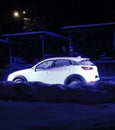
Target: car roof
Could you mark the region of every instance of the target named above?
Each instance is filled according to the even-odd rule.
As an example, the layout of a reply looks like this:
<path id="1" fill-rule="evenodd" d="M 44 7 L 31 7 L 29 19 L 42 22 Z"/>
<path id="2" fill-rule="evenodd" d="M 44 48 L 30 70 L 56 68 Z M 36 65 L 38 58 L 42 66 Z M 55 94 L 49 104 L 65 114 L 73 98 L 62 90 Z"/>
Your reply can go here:
<path id="1" fill-rule="evenodd" d="M 68 60 L 81 61 L 82 60 L 89 60 L 89 58 L 83 58 L 80 56 L 76 57 L 56 57 L 48 58 L 42 61 L 53 60 L 57 60 L 62 59 L 65 60 L 63 59 Z"/>

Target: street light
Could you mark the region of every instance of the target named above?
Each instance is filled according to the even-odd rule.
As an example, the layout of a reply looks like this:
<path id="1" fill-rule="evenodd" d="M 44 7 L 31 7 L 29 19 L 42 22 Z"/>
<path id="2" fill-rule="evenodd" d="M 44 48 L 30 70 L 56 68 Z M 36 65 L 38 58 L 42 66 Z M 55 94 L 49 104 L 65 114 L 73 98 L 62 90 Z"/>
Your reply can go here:
<path id="1" fill-rule="evenodd" d="M 14 10 L 13 15 L 15 18 L 19 18 L 20 16 L 20 15 L 19 11 L 15 11 Z"/>
<path id="2" fill-rule="evenodd" d="M 26 13 L 26 11 L 23 11 L 22 14 L 25 15 Z"/>
<path id="3" fill-rule="evenodd" d="M 13 16 L 16 18 L 18 18 L 23 17 L 21 18 L 25 17 L 26 13 L 26 11 L 15 11 L 17 10 L 13 11 Z"/>
<path id="4" fill-rule="evenodd" d="M 20 24 L 19 22 L 18 25 L 24 26 L 22 28 L 24 32 L 27 31 L 25 32 L 34 30 L 35 26 L 35 20 L 30 17 L 28 17 L 26 11 L 19 11 L 17 10 L 13 11 L 13 16 L 15 19 L 17 23 L 19 19 Z"/>

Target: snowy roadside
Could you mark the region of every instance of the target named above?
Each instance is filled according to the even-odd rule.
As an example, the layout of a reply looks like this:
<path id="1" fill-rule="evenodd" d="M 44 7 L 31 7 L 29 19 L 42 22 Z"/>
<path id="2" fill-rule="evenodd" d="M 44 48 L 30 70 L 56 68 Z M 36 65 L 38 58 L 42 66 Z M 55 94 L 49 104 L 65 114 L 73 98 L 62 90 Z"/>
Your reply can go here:
<path id="1" fill-rule="evenodd" d="M 39 82 L 28 82 L 22 83 L 4 82 L 0 82 L 0 100 L 4 100 L 9 101 L 9 100 L 14 101 L 29 101 L 36 102 L 34 101 L 45 102 L 71 102 L 85 104 L 90 104 L 109 103 L 115 103 L 115 83 L 111 83 L 104 81 L 100 81 L 93 85 L 81 84 L 81 83 L 76 86 L 77 87 L 72 88 L 68 88 L 68 86 L 66 86 L 58 84 L 46 84 Z"/>
<path id="2" fill-rule="evenodd" d="M 61 130 L 65 129 L 70 130 L 102 130 L 102 129 L 106 130 L 111 129 L 109 130 L 114 130 L 115 128 L 115 77 L 113 76 L 114 72 L 111 74 L 112 69 L 108 70 L 106 69 L 100 70 L 106 75 L 102 75 L 101 80 L 94 85 L 95 86 L 91 86 L 84 84 L 80 84 L 74 88 L 70 89 L 65 86 L 57 84 L 53 84 L 51 85 L 38 82 L 18 83 L 18 84 L 10 82 L 6 82 L 6 78 L 8 74 L 18 69 L 22 69 L 28 66 L 24 65 L 25 66 L 14 66 L 2 69 L 0 69 L 0 107 L 0 116 L 1 114 L 0 129 L 3 130 L 41 130 Z"/>
<path id="3" fill-rule="evenodd" d="M 0 124 L 0 130 L 66 130 L 115 130 L 115 104 L 102 104 L 88 105 L 72 103 L 57 103 L 37 102 L 12 102 L 0 101 L 0 115 L 1 119 Z"/>

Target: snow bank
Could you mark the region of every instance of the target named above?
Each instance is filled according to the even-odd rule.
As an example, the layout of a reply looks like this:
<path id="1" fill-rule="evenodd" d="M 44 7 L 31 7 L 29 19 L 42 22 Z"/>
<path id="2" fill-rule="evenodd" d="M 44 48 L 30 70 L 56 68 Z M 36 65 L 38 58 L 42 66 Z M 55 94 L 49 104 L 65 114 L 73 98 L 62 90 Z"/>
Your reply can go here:
<path id="1" fill-rule="evenodd" d="M 39 82 L 30 82 L 20 83 L 6 82 L 2 81 L 1 83 L 0 81 L 0 100 L 5 100 L 24 101 L 30 101 L 49 102 L 71 102 L 87 104 L 104 103 L 115 103 L 115 83 L 110 83 L 105 81 L 101 81 L 97 83 L 94 85 L 80 84 L 74 88 L 68 88 L 68 86 L 66 86 L 58 84 L 46 84 Z"/>

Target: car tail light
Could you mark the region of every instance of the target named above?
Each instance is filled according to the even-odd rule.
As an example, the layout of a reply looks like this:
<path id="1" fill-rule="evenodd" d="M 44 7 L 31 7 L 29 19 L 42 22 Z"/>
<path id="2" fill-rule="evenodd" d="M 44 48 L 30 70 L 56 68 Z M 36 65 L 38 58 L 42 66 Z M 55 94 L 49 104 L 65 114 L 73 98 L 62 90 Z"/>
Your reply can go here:
<path id="1" fill-rule="evenodd" d="M 85 70 L 92 70 L 94 68 L 90 67 L 85 67 L 87 66 L 83 67 L 81 67 Z"/>

